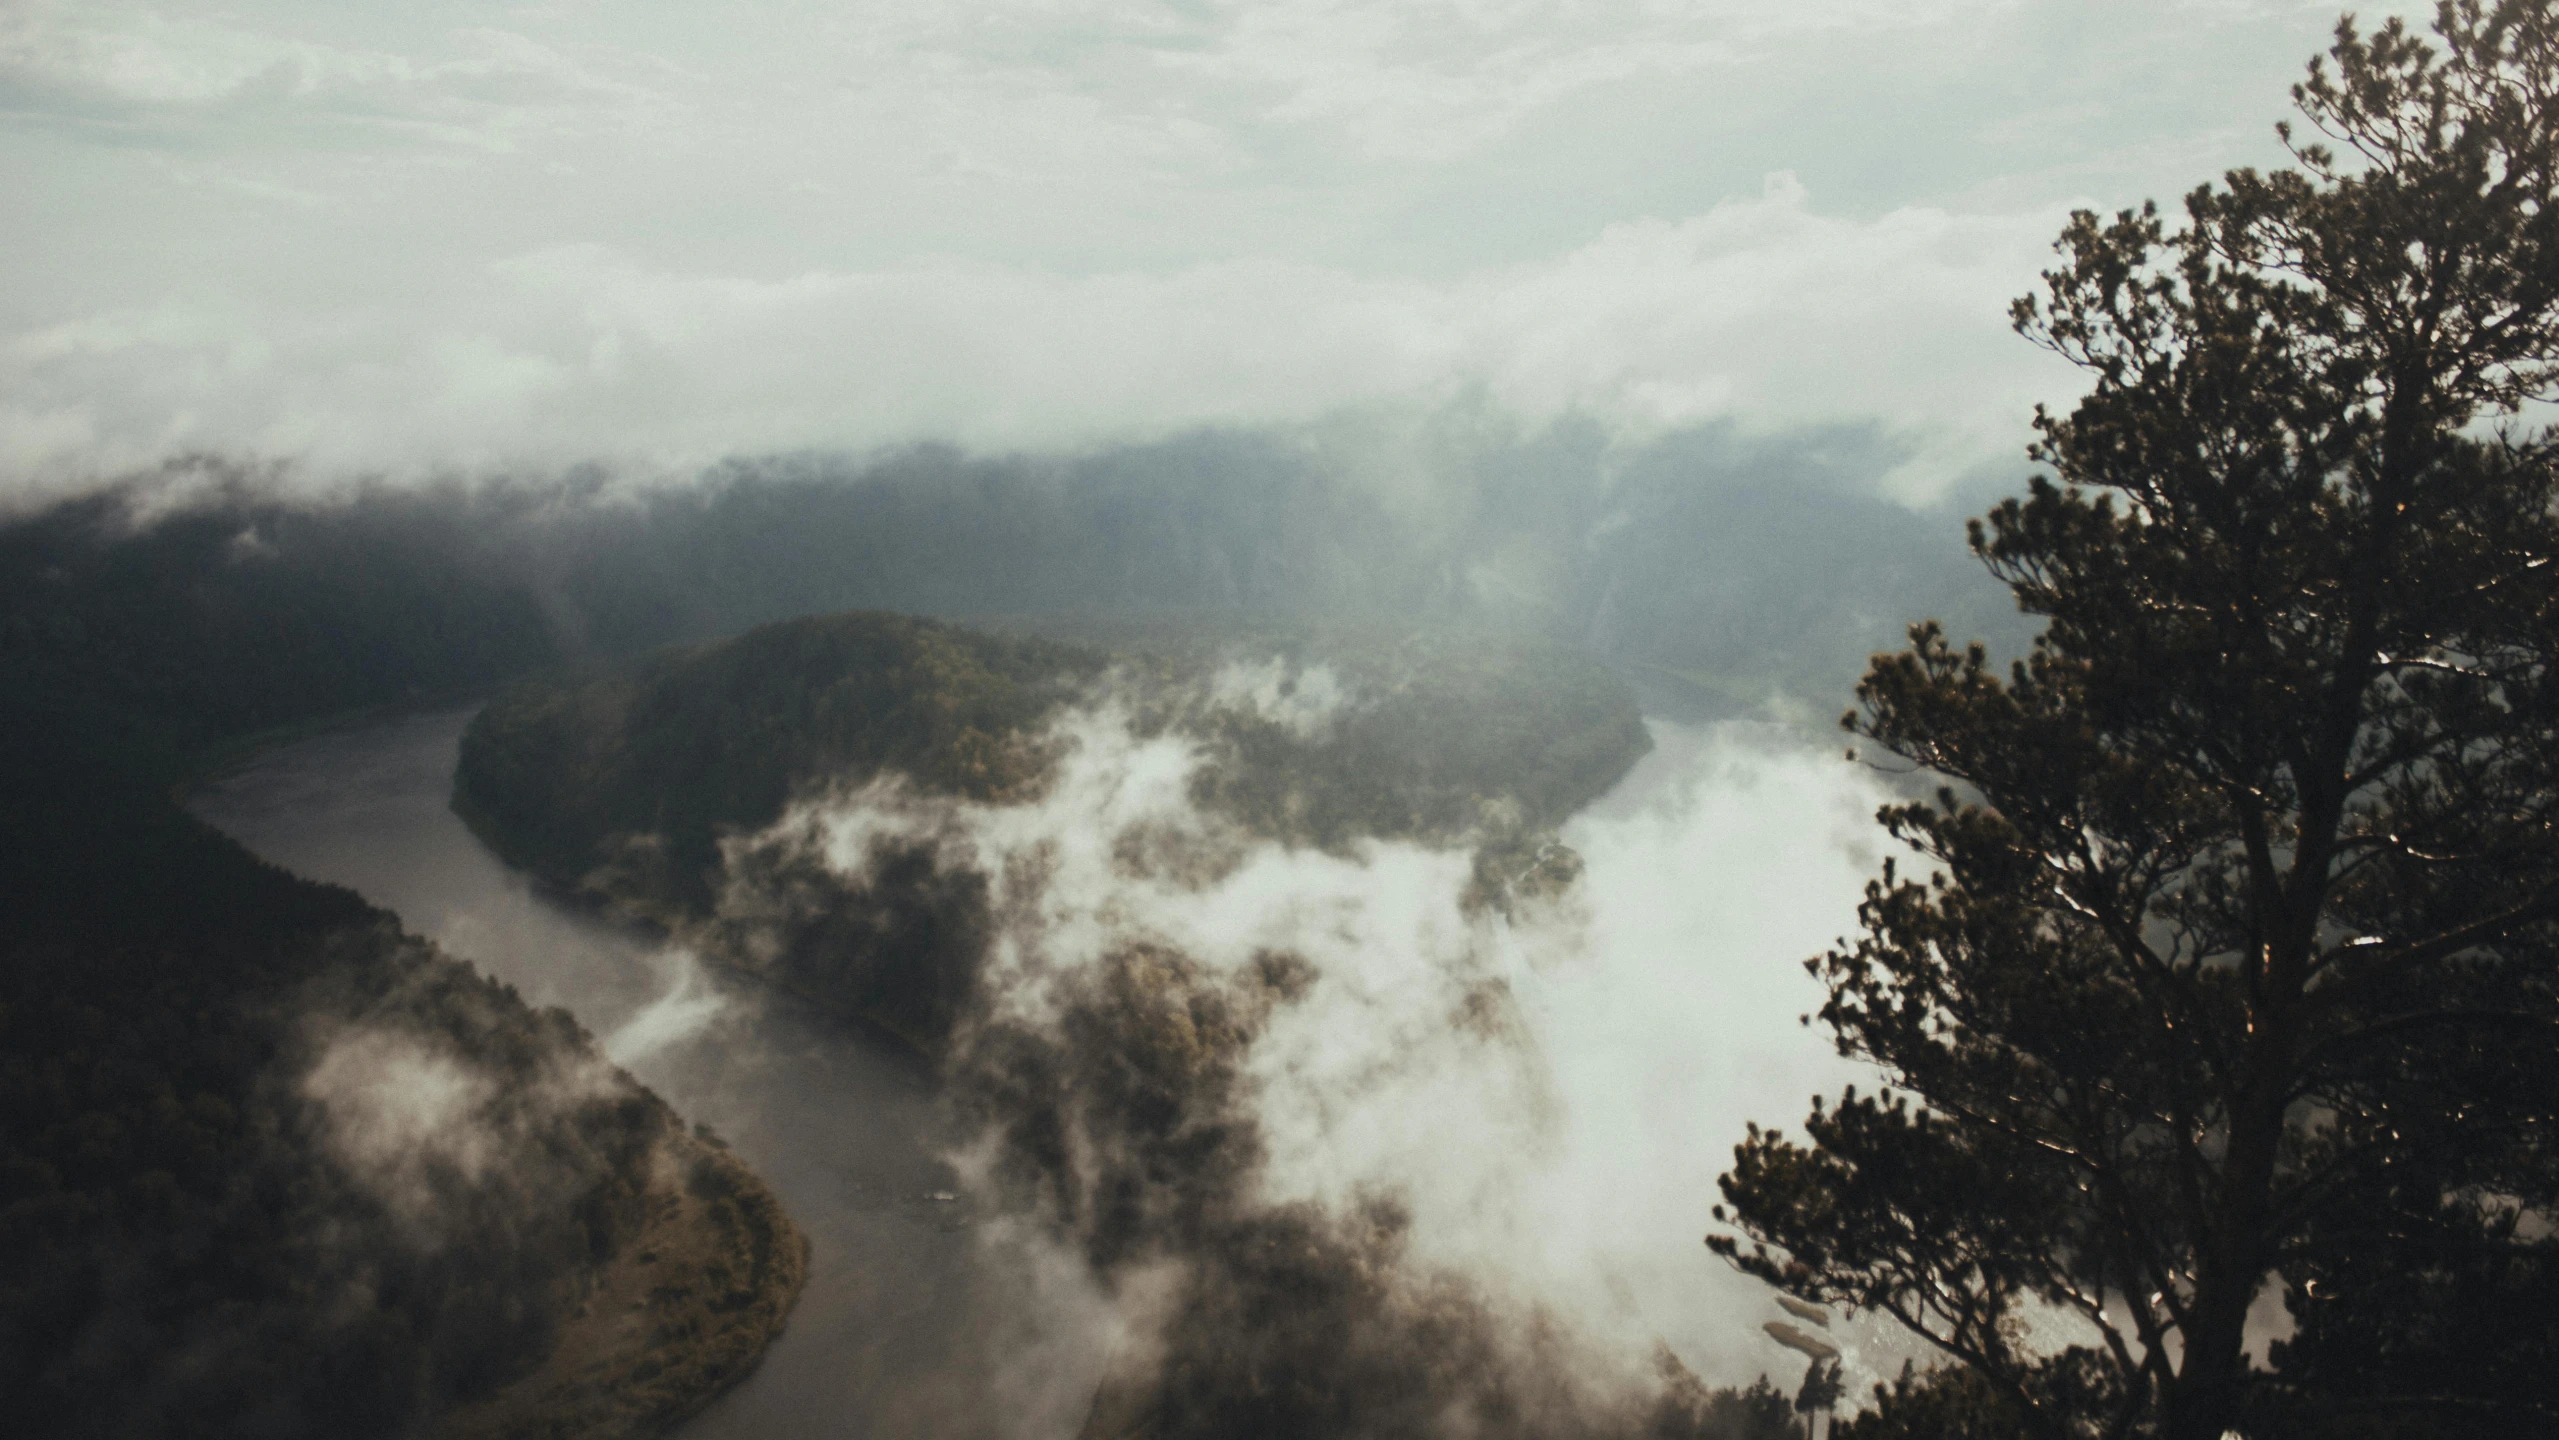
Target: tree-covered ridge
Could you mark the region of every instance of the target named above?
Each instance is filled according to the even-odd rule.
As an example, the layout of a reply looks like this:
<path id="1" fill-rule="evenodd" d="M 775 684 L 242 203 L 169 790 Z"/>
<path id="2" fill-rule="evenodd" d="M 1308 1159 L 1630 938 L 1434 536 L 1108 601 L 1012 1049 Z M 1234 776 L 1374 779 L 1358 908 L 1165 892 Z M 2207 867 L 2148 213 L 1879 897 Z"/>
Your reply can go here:
<path id="1" fill-rule="evenodd" d="M 1367 837 L 1476 843 L 1485 851 L 1477 902 L 1499 904 L 1509 887 L 1570 878 L 1572 859 L 1536 838 L 1610 785 L 1650 745 L 1631 694 L 1600 664 L 1567 648 L 1519 638 L 1350 627 L 1115 625 L 1100 633 L 1115 649 L 874 612 L 778 622 L 728 641 L 664 653 L 625 669 L 528 682 L 495 698 L 464 735 L 454 805 L 499 854 L 548 881 L 696 936 L 720 956 L 933 1052 L 964 1010 L 988 931 L 985 877 L 948 867 L 930 843 L 889 844 L 852 877 L 828 868 L 804 845 L 724 850 L 724 837 L 772 827 L 792 800 L 894 774 L 926 793 L 994 803 L 1036 798 L 1058 759 L 1048 724 L 1076 704 L 1115 703 L 1136 735 L 1182 734 L 1200 749 L 1192 799 L 1255 836 L 1333 848 Z M 733 881 L 758 899 L 752 915 L 722 910 Z"/>
<path id="2" fill-rule="evenodd" d="M 1424 504 L 1397 504 L 1303 436 L 1194 433 L 1068 457 L 967 455 L 935 446 L 875 456 L 787 455 L 726 463 L 681 486 L 627 486 L 596 470 L 445 485 L 362 485 L 194 455 L 44 511 L 0 517 L 0 683 L 36 681 L 160 715 L 192 734 L 228 735 L 418 694 L 478 694 L 532 669 L 725 635 L 794 615 L 877 608 L 936 615 L 1174 612 L 1309 621 L 1360 615 L 1408 624 L 1501 629 L 1591 645 L 1679 710 L 1756 710 L 1781 691 L 1803 700 L 1835 692 L 1907 613 L 1935 613 L 1974 631 L 2003 620 L 1972 591 L 1960 548 L 1867 483 L 1907 457 L 1887 436 L 1843 430 L 1752 439 L 1715 427 L 1666 436 L 1630 452 L 1592 427 L 1566 423 L 1541 436 L 1467 440 Z"/>
<path id="3" fill-rule="evenodd" d="M 486 690 L 561 653 L 536 590 L 495 563 L 487 520 L 443 496 L 380 494 L 342 505 L 299 505 L 249 497 L 243 484 L 156 517 L 137 517 L 120 494 L 94 497 L 0 526 L 0 686 L 22 701 L 38 697 L 128 734 L 125 765 L 183 764 L 194 747 L 327 714 L 421 697 Z"/>
<path id="4" fill-rule="evenodd" d="M 765 827 L 810 786 L 856 785 L 885 769 L 933 792 L 992 802 L 1034 795 L 1052 761 L 1041 728 L 1070 703 L 1123 696 L 1139 734 L 1180 730 L 1206 753 L 1194 797 L 1262 836 L 1332 846 L 1361 837 L 1455 839 L 1482 831 L 1550 828 L 1610 785 L 1650 745 L 1631 694 L 1601 664 L 1568 647 L 1514 637 L 1367 627 L 1088 625 L 1057 628 L 1106 635 L 1115 648 L 972 629 L 913 617 L 863 613 L 780 622 L 727 641 L 662 653 L 629 668 L 524 683 L 496 697 L 465 733 L 455 803 L 503 856 L 562 886 L 606 885 L 621 899 L 693 909 L 711 900 L 722 832 Z M 1305 720 L 1217 687 L 1240 678 L 1285 701 L 1323 669 L 1339 703 L 1310 704 Z"/>
<path id="5" fill-rule="evenodd" d="M 442 1415 L 433 1427 L 438 1440 L 530 1440 L 530 1436 L 608 1440 L 664 1433 L 704 1407 L 755 1366 L 793 1308 L 807 1270 L 809 1247 L 770 1190 L 714 1136 L 671 1129 L 650 1159 L 640 1224 L 563 1325 L 561 1339 L 540 1364 L 503 1389 Z"/>

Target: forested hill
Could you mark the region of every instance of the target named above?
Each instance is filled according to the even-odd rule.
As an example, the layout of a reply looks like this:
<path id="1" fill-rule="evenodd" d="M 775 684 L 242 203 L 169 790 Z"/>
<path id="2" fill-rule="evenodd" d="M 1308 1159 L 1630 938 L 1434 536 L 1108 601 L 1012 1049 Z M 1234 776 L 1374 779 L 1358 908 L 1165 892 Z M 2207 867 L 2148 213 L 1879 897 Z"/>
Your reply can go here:
<path id="1" fill-rule="evenodd" d="M 865 611 L 775 623 L 728 641 L 660 653 L 635 664 L 523 683 L 493 699 L 464 735 L 455 806 L 499 854 L 552 883 L 678 929 L 711 921 L 724 880 L 721 837 L 771 826 L 797 796 L 893 772 L 927 791 L 994 803 L 1036 797 L 1058 758 L 1049 723 L 1071 705 L 1118 705 L 1136 734 L 1178 731 L 1200 749 L 1191 798 L 1257 836 L 1333 848 L 1367 837 L 1475 844 L 1486 877 L 1571 866 L 1546 832 L 1606 788 L 1650 745 L 1631 691 L 1594 658 L 1527 637 L 1378 626 L 1155 622 L 1016 622 L 998 631 Z M 930 1052 L 962 1006 L 973 949 L 970 887 L 912 855 L 899 882 L 828 902 L 842 923 L 760 958 L 727 955 L 836 1009 L 874 1021 Z M 1477 898 L 1501 904 L 1499 883 Z"/>

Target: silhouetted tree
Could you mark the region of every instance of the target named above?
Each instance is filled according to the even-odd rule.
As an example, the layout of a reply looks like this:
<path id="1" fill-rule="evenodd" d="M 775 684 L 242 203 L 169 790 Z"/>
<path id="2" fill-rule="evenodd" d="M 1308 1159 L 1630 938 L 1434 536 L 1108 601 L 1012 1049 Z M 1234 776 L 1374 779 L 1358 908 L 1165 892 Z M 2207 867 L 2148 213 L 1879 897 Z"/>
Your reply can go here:
<path id="1" fill-rule="evenodd" d="M 1887 807 L 1881 823 L 1931 864 L 1921 879 L 1887 866 L 1861 906 L 1862 936 L 1813 961 L 1840 1050 L 1881 1067 L 1886 1094 L 1814 1101 L 1806 1144 L 1754 1128 L 1724 1182 L 1722 1254 L 1799 1295 L 1883 1311 L 1968 1366 L 2033 1433 L 2217 1437 L 2233 1426 L 2349 1425 L 2386 1413 L 2557 1418 L 2549 1310 L 2552 1244 L 2517 1219 L 2553 1205 L 2553 917 L 2559 917 L 2559 550 L 2552 437 L 2512 418 L 2552 389 L 2559 315 L 2559 3 L 2446 4 L 2429 46 L 2394 21 L 2366 35 L 2349 18 L 2293 97 L 2318 137 L 2282 132 L 2299 167 L 2198 188 L 2173 232 L 2154 210 L 2073 217 L 2043 299 L 2018 302 L 2018 328 L 2085 369 L 2093 389 L 2067 417 L 2038 412 L 2035 457 L 2053 473 L 1973 527 L 1974 550 L 2047 630 L 2005 677 L 1930 624 L 1870 668 L 1849 728 L 1948 781 L 1931 802 Z M 2267 1375 L 2241 1348 L 2249 1309 L 2277 1276 L 2302 1327 Z M 2502 1295 L 2524 1332 L 2485 1338 L 2461 1310 Z"/>

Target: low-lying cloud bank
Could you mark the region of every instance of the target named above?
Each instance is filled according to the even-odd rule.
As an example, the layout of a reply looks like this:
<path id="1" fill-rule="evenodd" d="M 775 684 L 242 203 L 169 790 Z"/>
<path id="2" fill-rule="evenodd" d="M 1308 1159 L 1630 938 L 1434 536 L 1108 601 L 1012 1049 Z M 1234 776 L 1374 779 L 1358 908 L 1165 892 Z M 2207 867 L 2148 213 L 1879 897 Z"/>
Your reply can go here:
<path id="1" fill-rule="evenodd" d="M 1528 432 L 1574 418 L 1636 445 L 1681 428 L 1726 421 L 1756 435 L 1837 423 L 1875 427 L 1904 453 L 1878 484 L 1903 499 L 1933 499 L 1965 473 L 2016 454 L 2032 404 L 2073 383 L 2067 370 L 2007 333 L 2005 303 L 2030 286 L 2062 217 L 2053 209 L 1981 216 L 1910 207 L 1862 221 L 1825 214 L 1782 173 L 1764 191 L 1686 219 L 1629 221 L 1547 261 L 1433 279 L 1367 275 L 1295 261 L 1240 259 L 1173 271 L 1072 274 L 958 260 L 768 277 L 668 270 L 599 243 L 555 246 L 478 268 L 428 269 L 358 303 L 299 300 L 262 307 L 175 299 L 32 324 L 0 337 L 0 485 L 54 496 L 193 452 L 290 460 L 311 480 L 553 470 L 597 461 L 634 474 L 681 478 L 725 456 L 807 448 L 867 449 L 933 439 L 982 450 L 1070 450 L 1211 426 L 1355 428 L 1386 416 L 1478 408 Z"/>
<path id="2" fill-rule="evenodd" d="M 952 933 L 979 947 L 974 999 L 948 1060 L 962 1171 L 994 1210 L 984 1243 L 1051 1254 L 1122 1338 L 1100 1404 L 1158 1416 L 1166 1434 L 1706 1433 L 1661 1349 L 1712 1382 L 1794 1369 L 1759 1333 L 1769 1300 L 1698 1244 L 1715 1181 L 1746 1118 L 1788 1117 L 1851 1070 L 1787 1019 L 1817 1002 L 1798 961 L 1844 928 L 1873 859 L 1875 780 L 1774 726 L 1656 727 L 1657 751 L 1610 797 L 1563 831 L 1581 866 L 1542 864 L 1490 905 L 1468 849 L 1362 842 L 1336 853 L 1262 842 L 1192 803 L 1193 745 L 1173 733 L 1143 738 L 1107 700 L 1059 722 L 1057 778 L 1038 801 L 993 806 L 926 796 L 893 778 L 804 804 L 768 833 L 732 841 L 720 944 L 752 946 L 760 926 L 791 945 L 799 911 L 933 869 Z"/>

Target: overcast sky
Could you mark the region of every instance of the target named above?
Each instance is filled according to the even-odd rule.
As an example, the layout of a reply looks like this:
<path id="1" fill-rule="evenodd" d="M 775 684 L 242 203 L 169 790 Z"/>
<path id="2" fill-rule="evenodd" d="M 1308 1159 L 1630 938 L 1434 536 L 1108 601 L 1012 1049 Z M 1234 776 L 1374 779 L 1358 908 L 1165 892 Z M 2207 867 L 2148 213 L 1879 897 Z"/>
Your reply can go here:
<path id="1" fill-rule="evenodd" d="M 2068 397 L 2071 373 L 2006 332 L 2005 302 L 2031 285 L 2066 210 L 2171 198 L 2232 164 L 2272 164 L 2288 86 L 2334 25 L 2335 5 L 2269 0 L 1358 0 L 873 0 L 869 3 L 236 4 L 152 8 L 100 0 L 0 0 L 0 490 L 27 497 L 195 449 L 294 461 L 316 474 L 609 462 L 680 469 L 733 453 L 945 439 L 976 448 L 1071 447 L 1213 424 L 1293 425 L 1346 415 L 1467 405 L 1526 429 L 1577 414 L 1633 438 L 1718 419 L 1757 431 L 1838 420 L 1883 426 L 1911 458 L 1885 485 L 1918 496 L 1985 462 L 2012 469 L 2032 400 Z"/>

